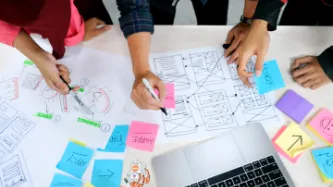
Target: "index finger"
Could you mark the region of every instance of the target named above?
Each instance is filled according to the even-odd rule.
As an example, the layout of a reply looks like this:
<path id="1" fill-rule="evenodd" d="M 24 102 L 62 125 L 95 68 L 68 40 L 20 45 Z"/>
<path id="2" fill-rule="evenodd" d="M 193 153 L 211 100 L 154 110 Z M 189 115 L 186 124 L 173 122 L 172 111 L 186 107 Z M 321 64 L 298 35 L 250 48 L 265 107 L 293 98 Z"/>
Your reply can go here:
<path id="1" fill-rule="evenodd" d="M 253 76 L 252 72 L 247 72 L 246 67 L 251 55 L 248 53 L 241 52 L 240 56 L 239 54 L 238 65 L 238 75 L 241 76 L 248 78 L 252 77 Z"/>
<path id="2" fill-rule="evenodd" d="M 165 92 L 167 91 L 165 86 L 163 82 L 164 81 L 159 81 L 157 85 L 157 88 L 159 92 L 159 98 L 161 101 L 163 103 L 165 99 L 167 93 Z"/>

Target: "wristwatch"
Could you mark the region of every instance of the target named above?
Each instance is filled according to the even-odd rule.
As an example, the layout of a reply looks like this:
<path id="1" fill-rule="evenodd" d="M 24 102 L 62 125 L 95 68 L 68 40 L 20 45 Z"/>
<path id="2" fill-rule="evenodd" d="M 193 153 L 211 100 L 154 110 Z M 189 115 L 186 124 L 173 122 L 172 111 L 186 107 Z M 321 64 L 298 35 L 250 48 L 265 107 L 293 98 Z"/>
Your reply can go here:
<path id="1" fill-rule="evenodd" d="M 240 19 L 240 20 L 242 23 L 251 24 L 252 22 L 252 18 L 248 18 L 242 15 Z"/>

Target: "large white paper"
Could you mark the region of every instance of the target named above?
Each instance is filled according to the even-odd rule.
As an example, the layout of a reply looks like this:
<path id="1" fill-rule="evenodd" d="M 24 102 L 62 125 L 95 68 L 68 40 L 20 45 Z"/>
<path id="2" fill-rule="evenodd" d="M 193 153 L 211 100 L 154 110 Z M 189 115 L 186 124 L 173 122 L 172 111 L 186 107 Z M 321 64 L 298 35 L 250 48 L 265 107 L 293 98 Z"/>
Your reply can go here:
<path id="1" fill-rule="evenodd" d="M 175 95 L 176 109 L 167 109 L 168 115 L 166 116 L 162 114 L 159 122 L 160 126 L 158 137 L 158 142 L 165 142 L 178 141 L 186 139 L 196 139 L 216 135 L 229 130 L 251 123 L 259 122 L 264 125 L 277 124 L 282 124 L 284 121 L 279 111 L 274 107 L 275 99 L 274 93 L 259 95 L 255 85 L 251 88 L 246 87 L 239 79 L 236 66 L 234 64 L 230 65 L 226 64 L 227 59 L 223 57 L 223 51 L 221 47 L 207 47 L 197 49 L 159 54 L 151 55 L 150 64 L 154 72 L 166 83 L 175 83 Z M 253 57 L 247 67 L 250 71 L 255 62 Z"/>

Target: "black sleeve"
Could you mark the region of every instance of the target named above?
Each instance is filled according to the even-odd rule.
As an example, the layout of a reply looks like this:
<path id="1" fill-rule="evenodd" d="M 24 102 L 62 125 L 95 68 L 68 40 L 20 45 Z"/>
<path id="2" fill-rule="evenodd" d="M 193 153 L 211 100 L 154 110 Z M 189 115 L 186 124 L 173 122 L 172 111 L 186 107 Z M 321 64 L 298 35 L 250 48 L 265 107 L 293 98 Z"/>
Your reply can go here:
<path id="1" fill-rule="evenodd" d="M 264 20 L 268 22 L 268 30 L 270 31 L 274 31 L 275 29 L 276 31 L 278 18 L 282 8 L 286 1 L 287 0 L 259 0 L 253 19 L 259 19 Z"/>
<path id="2" fill-rule="evenodd" d="M 333 82 L 333 46 L 331 46 L 328 48 L 318 56 L 318 59 L 319 63 L 326 74 Z"/>

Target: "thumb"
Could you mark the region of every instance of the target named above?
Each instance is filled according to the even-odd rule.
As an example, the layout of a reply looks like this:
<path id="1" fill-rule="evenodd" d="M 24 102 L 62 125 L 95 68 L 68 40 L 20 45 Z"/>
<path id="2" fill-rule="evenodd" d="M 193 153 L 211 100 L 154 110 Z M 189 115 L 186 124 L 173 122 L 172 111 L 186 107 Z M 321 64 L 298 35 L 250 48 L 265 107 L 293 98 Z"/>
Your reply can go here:
<path id="1" fill-rule="evenodd" d="M 94 36 L 97 36 L 111 29 L 111 27 L 110 26 L 104 25 L 104 26 L 97 28 L 94 30 Z"/>
<path id="2" fill-rule="evenodd" d="M 298 58 L 293 62 L 292 66 L 292 70 L 296 69 L 297 68 L 302 64 L 307 63 L 311 61 L 312 57 L 308 56 L 305 57 L 299 58 Z"/>
<path id="3" fill-rule="evenodd" d="M 59 78 L 56 78 L 53 80 L 52 81 L 56 88 L 57 89 L 62 93 L 68 93 L 69 91 L 69 89 L 67 85 Z"/>
<path id="4" fill-rule="evenodd" d="M 257 56 L 257 58 L 255 66 L 255 72 L 257 77 L 259 77 L 261 75 L 263 67 L 264 61 L 265 56 L 264 55 L 263 53 L 259 53 Z"/>

